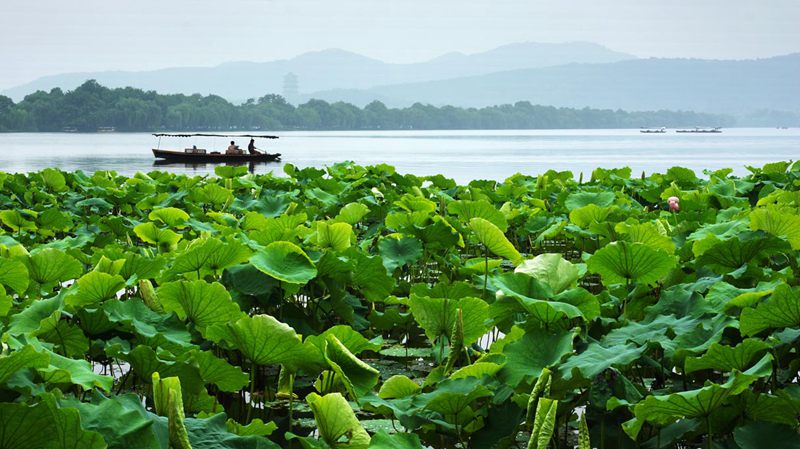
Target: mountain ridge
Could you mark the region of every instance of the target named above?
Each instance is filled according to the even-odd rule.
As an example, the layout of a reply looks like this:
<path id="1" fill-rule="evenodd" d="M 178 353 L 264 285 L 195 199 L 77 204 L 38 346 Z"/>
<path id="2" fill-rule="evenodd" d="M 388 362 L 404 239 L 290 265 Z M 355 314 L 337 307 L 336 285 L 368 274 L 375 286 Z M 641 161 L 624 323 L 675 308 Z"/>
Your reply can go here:
<path id="1" fill-rule="evenodd" d="M 304 53 L 294 57 L 263 62 L 241 61 L 226 62 L 214 66 L 170 67 L 156 70 L 134 71 L 115 70 L 96 72 L 77 72 L 46 76 L 0 92 L 16 101 L 33 92 L 58 87 L 64 90 L 71 90 L 87 79 L 93 79 L 110 87 L 123 87 L 132 86 L 165 93 L 204 94 L 216 94 L 235 102 L 270 93 L 282 93 L 284 76 L 291 71 L 299 76 L 301 92 L 310 92 L 341 88 L 369 88 L 377 85 L 438 80 L 461 76 L 478 75 L 504 70 L 539 67 L 575 62 L 608 62 L 635 58 L 635 56 L 615 51 L 597 44 L 582 42 L 572 42 L 555 44 L 527 42 L 507 44 L 490 50 L 457 56 L 452 52 L 424 61 L 415 63 L 389 63 L 353 52 L 334 48 Z"/>
<path id="2" fill-rule="evenodd" d="M 575 108 L 585 107 L 632 110 L 692 110 L 700 112 L 744 114 L 766 109 L 800 112 L 800 84 L 793 80 L 800 79 L 800 52 L 786 55 L 750 60 L 710 60 L 691 58 L 655 58 L 627 60 L 603 64 L 570 64 L 532 69 L 521 69 L 474 76 L 415 83 L 384 85 L 364 90 L 336 90 L 315 92 L 304 97 L 333 101 L 343 101 L 359 105 L 378 100 L 390 106 L 405 106 L 418 102 L 441 106 L 479 107 L 521 101 Z"/>

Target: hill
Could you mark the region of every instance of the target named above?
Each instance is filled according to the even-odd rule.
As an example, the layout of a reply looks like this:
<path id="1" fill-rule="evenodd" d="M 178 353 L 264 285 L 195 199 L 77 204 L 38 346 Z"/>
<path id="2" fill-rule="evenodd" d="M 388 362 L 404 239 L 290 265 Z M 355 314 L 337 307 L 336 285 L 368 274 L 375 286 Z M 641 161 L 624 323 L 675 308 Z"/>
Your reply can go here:
<path id="1" fill-rule="evenodd" d="M 283 93 L 283 77 L 290 72 L 298 75 L 301 93 L 335 89 L 367 89 L 378 85 L 408 83 L 490 74 L 494 72 L 577 63 L 602 63 L 632 59 L 632 55 L 616 52 L 596 44 L 576 42 L 555 44 L 531 43 L 517 43 L 474 54 L 450 53 L 428 61 L 409 64 L 392 64 L 343 50 L 333 49 L 303 54 L 291 59 L 262 62 L 233 62 L 211 67 L 188 67 L 136 72 L 119 71 L 72 73 L 44 77 L 1 93 L 17 101 L 38 90 L 48 91 L 56 87 L 66 90 L 74 89 L 89 78 L 109 87 L 121 87 L 134 86 L 163 93 L 204 94 L 216 94 L 236 103 L 270 93 Z"/>
<path id="2" fill-rule="evenodd" d="M 313 93 L 307 97 L 331 101 L 344 101 L 359 105 L 378 100 L 392 106 L 406 106 L 415 102 L 443 105 L 479 107 L 525 100 L 533 103 L 576 108 L 588 107 L 633 110 L 657 110 L 662 109 L 734 114 L 746 114 L 762 110 L 800 112 L 800 53 L 757 60 L 642 59 L 598 64 L 569 64 L 551 67 L 506 71 L 484 75 L 425 82 L 386 85 L 364 90 L 332 90 Z"/>

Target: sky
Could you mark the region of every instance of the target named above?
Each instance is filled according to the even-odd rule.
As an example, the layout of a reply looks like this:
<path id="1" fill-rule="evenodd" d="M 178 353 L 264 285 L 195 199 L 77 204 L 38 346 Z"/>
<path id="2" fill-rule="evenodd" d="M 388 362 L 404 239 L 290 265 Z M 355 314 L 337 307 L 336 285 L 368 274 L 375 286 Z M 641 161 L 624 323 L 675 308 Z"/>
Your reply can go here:
<path id="1" fill-rule="evenodd" d="M 144 70 L 182 66 L 210 66 L 232 61 L 268 61 L 328 48 L 340 48 L 390 62 L 418 62 L 453 51 L 475 53 L 513 42 L 555 42 L 588 41 L 642 57 L 686 57 L 732 59 L 766 57 L 800 51 L 800 0 L 785 0 L 367 0 L 0 0 L 0 89 L 12 87 L 46 75 L 73 72 L 116 70 Z"/>

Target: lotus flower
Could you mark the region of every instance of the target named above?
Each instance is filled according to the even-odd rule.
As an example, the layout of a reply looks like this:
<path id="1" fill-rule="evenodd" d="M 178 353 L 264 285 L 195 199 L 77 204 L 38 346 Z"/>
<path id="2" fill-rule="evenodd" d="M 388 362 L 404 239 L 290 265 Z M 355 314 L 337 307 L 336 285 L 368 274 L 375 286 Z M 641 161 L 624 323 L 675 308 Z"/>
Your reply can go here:
<path id="1" fill-rule="evenodd" d="M 669 211 L 674 212 L 678 212 L 680 209 L 679 198 L 674 196 L 672 196 L 668 198 Z"/>

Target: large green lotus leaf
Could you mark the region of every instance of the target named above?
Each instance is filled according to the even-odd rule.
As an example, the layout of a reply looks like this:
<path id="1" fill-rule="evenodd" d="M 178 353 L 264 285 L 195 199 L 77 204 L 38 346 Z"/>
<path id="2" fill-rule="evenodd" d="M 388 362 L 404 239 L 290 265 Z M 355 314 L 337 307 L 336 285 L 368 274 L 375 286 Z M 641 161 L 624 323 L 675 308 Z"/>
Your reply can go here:
<path id="1" fill-rule="evenodd" d="M 651 321 L 629 321 L 625 325 L 612 330 L 605 335 L 601 341 L 602 345 L 608 347 L 619 345 L 623 345 L 632 342 L 639 346 L 643 346 L 651 343 L 660 345 L 663 347 L 669 345 L 670 339 L 666 337 L 667 333 L 678 335 L 682 335 L 690 332 L 703 322 L 703 321 L 689 317 L 677 318 L 671 315 L 662 315 L 657 317 Z"/>
<path id="2" fill-rule="evenodd" d="M 627 366 L 639 358 L 645 352 L 646 346 L 638 347 L 632 344 L 617 345 L 606 347 L 593 341 L 582 353 L 573 355 L 566 360 L 559 368 L 564 379 L 569 380 L 578 374 L 585 379 L 590 379 L 613 366 L 618 366 L 622 367 Z"/>
<path id="3" fill-rule="evenodd" d="M 304 284 L 308 282 L 317 275 L 317 270 L 314 264 L 308 256 L 297 246 L 292 243 L 284 241 L 279 241 L 268 244 L 264 250 L 258 252 L 250 258 L 250 263 L 261 271 L 279 280 L 290 283 L 297 284 Z"/>
<path id="4" fill-rule="evenodd" d="M 12 307 L 14 302 L 12 297 L 6 293 L 6 289 L 0 284 L 0 317 L 4 317 L 8 315 Z"/>
<path id="5" fill-rule="evenodd" d="M 686 374 L 705 369 L 713 369 L 725 372 L 735 370 L 742 371 L 749 367 L 751 362 L 771 347 L 766 342 L 756 339 L 748 338 L 736 346 L 732 347 L 715 343 L 711 345 L 706 353 L 700 357 L 688 357 L 685 362 L 685 370 Z"/>
<path id="6" fill-rule="evenodd" d="M 51 237 L 57 232 L 67 232 L 75 225 L 70 217 L 70 216 L 56 209 L 52 208 L 51 209 L 47 209 L 40 213 L 37 219 L 40 235 Z"/>
<path id="7" fill-rule="evenodd" d="M 736 238 L 717 242 L 711 246 L 700 256 L 696 260 L 697 266 L 708 266 L 716 269 L 722 274 L 738 269 L 743 265 L 754 260 L 762 259 L 774 254 L 791 252 L 790 246 L 787 242 L 776 237 L 759 231 L 742 233 Z"/>
<path id="8" fill-rule="evenodd" d="M 243 425 L 231 419 L 226 420 L 226 426 L 229 432 L 242 436 L 270 436 L 278 427 L 274 422 L 270 421 L 268 423 L 264 423 L 261 419 L 255 418 L 247 425 Z"/>
<path id="9" fill-rule="evenodd" d="M 242 313 L 236 303 L 232 301 L 230 295 L 223 285 L 216 282 L 210 283 L 203 280 L 195 281 L 177 281 L 164 284 L 157 289 L 157 297 L 166 312 L 175 312 L 182 321 L 187 319 L 203 330 L 214 324 L 232 322 L 239 318 Z"/>
<path id="10" fill-rule="evenodd" d="M 453 227 L 445 218 L 439 215 L 434 215 L 430 222 L 420 225 L 413 225 L 408 233 L 412 234 L 424 242 L 426 248 L 430 251 L 449 249 L 455 247 L 464 247 L 463 237 L 460 232 Z M 388 216 L 387 218 L 387 227 L 388 225 Z"/>
<path id="11" fill-rule="evenodd" d="M 640 243 L 630 243 L 623 241 L 618 241 L 610 244 L 599 250 L 589 258 L 587 264 L 590 271 L 600 274 L 604 285 L 610 285 L 630 282 L 645 284 L 651 284 L 665 277 L 676 266 L 676 258 L 664 252 L 651 248 Z"/>
<path id="12" fill-rule="evenodd" d="M 316 422 L 320 437 L 331 449 L 368 449 L 370 442 L 370 437 L 359 422 L 350 406 L 341 394 L 335 393 L 320 396 L 312 392 L 305 398 L 311 408 Z"/>
<path id="13" fill-rule="evenodd" d="M 249 381 L 249 375 L 245 373 L 238 367 L 230 364 L 224 359 L 216 357 L 212 352 L 206 351 L 198 351 L 192 354 L 192 359 L 196 362 L 200 372 L 200 375 L 205 383 L 214 383 L 221 391 L 232 392 L 237 392 L 246 386 Z"/>
<path id="14" fill-rule="evenodd" d="M 77 278 L 83 274 L 83 268 L 81 264 L 78 260 L 61 250 L 52 248 L 47 248 L 33 252 L 28 262 L 28 271 L 31 279 L 40 284 L 46 285 L 57 282 L 63 282 Z"/>
<path id="15" fill-rule="evenodd" d="M 430 392 L 419 395 L 419 402 L 424 404 L 425 408 L 439 413 L 445 416 L 456 416 L 468 408 L 475 401 L 482 398 L 490 397 L 492 393 L 486 386 L 482 385 L 482 379 L 472 378 L 466 378 L 453 380 L 448 379 L 441 382 L 437 385 L 436 389 Z"/>
<path id="16" fill-rule="evenodd" d="M 399 267 L 416 263 L 423 256 L 423 247 L 422 242 L 413 237 L 385 237 L 379 241 L 378 246 L 383 264 L 388 272 L 392 273 Z"/>
<path id="17" fill-rule="evenodd" d="M 292 328 L 268 315 L 256 315 L 251 317 L 244 316 L 234 323 L 219 324 L 211 327 L 207 330 L 207 338 L 217 343 L 224 341 L 241 351 L 251 362 L 259 365 L 278 364 L 290 364 L 301 363 L 308 358 L 308 353 L 300 338 Z"/>
<path id="18" fill-rule="evenodd" d="M 29 282 L 29 275 L 28 270 L 24 263 L 18 260 L 0 257 L 0 284 L 7 286 L 20 294 L 24 293 L 28 286 Z"/>
<path id="19" fill-rule="evenodd" d="M 285 215 L 275 218 L 268 218 L 256 213 L 250 213 L 245 216 L 243 225 L 245 229 L 254 229 L 247 235 L 262 245 L 267 245 L 275 241 L 290 241 L 294 240 L 299 236 L 305 233 L 309 229 L 302 225 L 307 221 L 307 215 L 303 213 L 291 215 Z"/>
<path id="20" fill-rule="evenodd" d="M 420 441 L 420 437 L 415 434 L 409 433 L 389 433 L 385 430 L 380 430 L 373 436 L 369 445 L 369 449 L 424 449 Z"/>
<path id="21" fill-rule="evenodd" d="M 41 404 L 30 406 L 23 404 L 2 402 L 0 406 L 0 448 L 7 449 L 44 449 L 54 447 L 52 438 L 57 430 L 52 413 L 46 404 Z"/>
<path id="22" fill-rule="evenodd" d="M 146 339 L 152 340 L 162 346 L 173 345 L 184 347 L 191 345 L 191 336 L 184 324 L 174 315 L 163 315 L 151 310 L 141 299 L 133 298 L 125 301 L 111 300 L 103 304 L 102 308 L 108 320 L 112 323 L 120 324 L 124 330 L 137 334 Z"/>
<path id="23" fill-rule="evenodd" d="M 216 184 L 208 183 L 196 192 L 198 194 L 200 201 L 218 206 L 225 204 L 231 201 L 233 197 L 231 190 Z"/>
<path id="24" fill-rule="evenodd" d="M 788 425 L 776 423 L 764 422 L 754 422 L 743 426 L 737 427 L 734 432 L 734 439 L 737 445 L 742 449 L 800 449 L 800 439 L 796 430 Z"/>
<path id="25" fill-rule="evenodd" d="M 476 362 L 462 367 L 455 371 L 450 375 L 450 379 L 458 379 L 470 377 L 483 378 L 481 377 L 487 376 L 493 378 L 502 367 L 502 365 L 496 363 L 476 361 Z"/>
<path id="26" fill-rule="evenodd" d="M 166 263 L 166 260 L 162 256 L 150 257 L 143 256 L 139 254 L 130 253 L 126 253 L 124 257 L 125 261 L 119 273 L 126 280 L 131 278 L 135 275 L 137 279 L 152 279 L 158 277 Z"/>
<path id="27" fill-rule="evenodd" d="M 224 242 L 216 238 L 208 238 L 204 239 L 197 239 L 191 242 L 190 246 L 176 257 L 169 271 L 177 273 L 195 272 L 202 269 L 206 269 L 216 273 L 231 266 L 246 262 L 253 253 L 245 245 L 235 240 Z"/>
<path id="28" fill-rule="evenodd" d="M 441 281 L 432 286 L 422 283 L 413 284 L 411 288 L 411 295 L 426 296 L 434 298 L 461 299 L 468 297 L 479 297 L 483 289 L 479 289 L 469 283 L 461 281 L 453 282 L 445 281 Z"/>
<path id="29" fill-rule="evenodd" d="M 61 192 L 67 190 L 66 180 L 63 173 L 56 169 L 52 168 L 46 168 L 40 172 L 40 173 L 46 186 L 51 190 L 55 192 Z"/>
<path id="30" fill-rule="evenodd" d="M 508 227 L 508 223 L 503 213 L 495 208 L 491 203 L 485 200 L 472 201 L 468 200 L 453 201 L 448 203 L 447 208 L 449 213 L 457 215 L 462 222 L 469 223 L 472 218 L 482 218 L 492 223 L 503 232 L 507 231 Z"/>
<path id="31" fill-rule="evenodd" d="M 55 398 L 51 395 L 47 395 L 44 402 L 50 410 L 54 426 L 53 441 L 50 447 L 53 449 L 106 449 L 107 445 L 102 436 L 97 432 L 85 430 L 81 425 L 81 418 L 78 410 L 66 407 L 59 408 Z"/>
<path id="32" fill-rule="evenodd" d="M 786 284 L 781 284 L 776 287 L 771 297 L 754 308 L 747 308 L 742 311 L 740 318 L 740 332 L 746 336 L 751 336 L 768 329 L 787 327 L 794 327 L 800 325 L 800 294 Z"/>
<path id="33" fill-rule="evenodd" d="M 381 349 L 381 338 L 368 340 L 360 333 L 354 330 L 348 325 L 338 325 L 328 329 L 319 335 L 313 336 L 308 336 L 305 341 L 305 344 L 314 345 L 320 352 L 320 354 L 324 353 L 325 343 L 329 335 L 335 336 L 339 342 L 347 348 L 349 352 L 357 355 L 366 350 L 377 352 Z"/>
<path id="34" fill-rule="evenodd" d="M 760 378 L 766 377 L 771 374 L 771 357 L 769 354 L 765 356 L 750 369 L 744 372 L 735 372 L 726 383 L 720 385 L 711 383 L 699 389 L 658 396 L 649 396 L 643 401 L 637 404 L 634 409 L 634 416 L 640 420 L 647 421 L 662 426 L 673 422 L 678 419 L 705 417 L 723 405 L 728 398 L 742 393 L 751 384 Z"/>
<path id="35" fill-rule="evenodd" d="M 98 303 L 108 299 L 114 298 L 119 291 L 125 287 L 125 279 L 118 275 L 113 275 L 98 271 L 91 271 L 81 277 L 76 281 L 78 288 L 75 293 L 66 297 L 65 302 L 68 306 L 79 308 Z"/>
<path id="36" fill-rule="evenodd" d="M 609 206 L 614 202 L 615 194 L 613 191 L 602 191 L 598 192 L 577 192 L 569 194 L 565 200 L 564 205 L 568 211 L 570 211 L 590 205 L 595 205 L 601 207 Z"/>
<path id="37" fill-rule="evenodd" d="M 421 390 L 421 386 L 406 376 L 404 375 L 394 375 L 385 381 L 382 385 L 379 391 L 378 396 L 383 399 L 398 399 L 406 397 L 416 393 Z"/>
<path id="38" fill-rule="evenodd" d="M 780 396 L 764 393 L 759 393 L 752 390 L 748 390 L 742 393 L 745 404 L 745 413 L 752 421 L 766 421 L 787 424 L 795 428 L 798 424 L 797 413 L 797 401 L 786 394 L 786 391 L 779 391 Z"/>
<path id="39" fill-rule="evenodd" d="M 48 366 L 49 356 L 46 352 L 38 352 L 32 345 L 25 345 L 19 350 L 12 352 L 8 355 L 0 355 L 0 385 L 2 385 L 16 372 L 22 369 L 37 368 L 44 368 Z"/>
<path id="40" fill-rule="evenodd" d="M 156 245 L 170 247 L 176 244 L 181 240 L 182 236 L 169 229 L 161 229 L 154 223 L 148 222 L 146 223 L 142 223 L 134 227 L 133 231 L 144 242 Z"/>
<path id="41" fill-rule="evenodd" d="M 148 218 L 152 221 L 160 221 L 169 227 L 181 228 L 185 226 L 185 222 L 190 218 L 189 214 L 182 210 L 174 207 L 164 207 L 156 209 L 149 213 Z"/>
<path id="42" fill-rule="evenodd" d="M 113 386 L 114 379 L 112 377 L 100 375 L 94 372 L 90 363 L 82 359 L 71 359 L 48 351 L 49 353 L 49 366 L 37 369 L 42 378 L 48 383 L 61 384 L 69 384 L 78 385 L 87 390 L 95 388 L 99 388 L 105 391 L 110 392 Z"/>
<path id="43" fill-rule="evenodd" d="M 110 449 L 163 449 L 168 446 L 167 425 L 166 419 L 159 421 L 156 416 L 146 411 L 138 395 L 132 394 L 119 395 L 109 398 L 95 393 L 90 402 L 84 402 L 73 399 L 63 399 L 59 401 L 62 407 L 69 407 L 79 410 L 82 428 L 101 434 Z"/>
<path id="44" fill-rule="evenodd" d="M 333 221 L 347 223 L 351 225 L 355 225 L 359 222 L 369 213 L 370 209 L 365 205 L 361 203 L 349 203 L 341 208 Z"/>
<path id="45" fill-rule="evenodd" d="M 475 342 L 489 330 L 486 321 L 489 316 L 489 305 L 481 299 L 468 297 L 458 300 L 442 298 L 435 298 L 413 295 L 409 299 L 409 307 L 414 318 L 432 342 L 442 336 L 449 338 L 453 334 L 458 309 L 461 309 L 464 326 L 464 345 L 468 346 Z"/>
<path id="46" fill-rule="evenodd" d="M 712 244 L 720 240 L 727 240 L 737 237 L 740 233 L 748 228 L 746 220 L 741 219 L 737 220 L 726 221 L 719 223 L 712 223 L 703 225 L 687 237 L 687 241 L 693 242 L 693 254 L 698 257 L 709 248 L 709 243 Z"/>
<path id="47" fill-rule="evenodd" d="M 355 235 L 351 225 L 343 222 L 333 223 L 319 221 L 315 223 L 316 232 L 314 242 L 319 248 L 330 248 L 336 251 L 343 251 L 350 247 L 352 241 L 355 241 Z"/>
<path id="48" fill-rule="evenodd" d="M 193 400 L 201 393 L 204 383 L 199 367 L 189 355 L 178 360 L 168 352 L 156 353 L 150 346 L 139 345 L 127 353 L 122 352 L 110 355 L 128 362 L 139 378 L 149 380 L 156 373 L 165 377 L 175 377 L 179 379 L 182 386 L 183 394 L 182 398 L 187 404 Z"/>
<path id="49" fill-rule="evenodd" d="M 498 289 L 496 295 L 497 300 L 491 305 L 492 316 L 499 321 L 519 311 L 527 313 L 540 322 L 548 324 L 561 320 L 565 317 L 574 318 L 580 317 L 586 320 L 590 320 L 596 317 L 599 311 L 599 303 L 591 294 L 581 289 L 570 289 L 554 297 L 549 286 L 526 274 L 516 273 L 508 273 L 492 278 L 492 284 Z"/>
<path id="50" fill-rule="evenodd" d="M 752 211 L 749 216 L 750 220 L 750 226 L 752 230 L 761 230 L 781 238 L 786 239 L 794 250 L 800 250 L 800 215 L 784 212 L 769 208 L 761 208 Z"/>
<path id="51" fill-rule="evenodd" d="M 594 204 L 590 204 L 573 210 L 569 213 L 569 221 L 581 228 L 586 229 L 593 223 L 603 223 L 612 211 L 612 207 L 601 207 Z"/>
<path id="52" fill-rule="evenodd" d="M 678 166 L 669 168 L 665 174 L 665 178 L 670 181 L 673 181 L 682 186 L 686 187 L 690 187 L 694 186 L 698 179 L 694 171 L 690 169 Z"/>
<path id="53" fill-rule="evenodd" d="M 491 222 L 482 218 L 472 218 L 469 222 L 469 226 L 475 234 L 479 242 L 485 246 L 489 251 L 498 256 L 508 259 L 515 265 L 520 264 L 523 260 L 522 256 L 499 228 Z"/>
<path id="54" fill-rule="evenodd" d="M 242 176 L 247 175 L 248 171 L 248 167 L 244 166 L 237 166 L 219 165 L 214 168 L 214 173 L 218 176 L 222 178 L 228 179 L 235 178 Z"/>
<path id="55" fill-rule="evenodd" d="M 60 318 L 64 303 L 64 295 L 67 290 L 63 290 L 59 294 L 51 298 L 35 300 L 26 308 L 19 312 L 12 315 L 9 322 L 8 333 L 16 336 L 31 333 L 40 329 L 43 325 L 43 320 L 56 321 Z"/>
<path id="56" fill-rule="evenodd" d="M 252 265 L 248 264 L 243 264 L 230 267 L 223 272 L 222 281 L 229 289 L 236 290 L 245 295 L 252 295 L 256 296 L 263 295 L 268 295 L 275 289 L 279 287 L 279 281 L 262 272 Z"/>
<path id="57" fill-rule="evenodd" d="M 89 340 L 84 334 L 80 327 L 68 321 L 62 320 L 44 320 L 40 329 L 36 331 L 36 337 L 42 341 L 54 344 L 54 352 L 73 358 L 83 358 L 89 349 Z"/>
<path id="58" fill-rule="evenodd" d="M 633 243 L 640 243 L 655 249 L 661 250 L 669 254 L 675 253 L 675 245 L 664 227 L 660 222 L 631 223 L 618 223 L 615 227 L 615 231 L 624 236 L 624 240 Z"/>
<path id="59" fill-rule="evenodd" d="M 506 363 L 498 373 L 498 378 L 509 386 L 516 387 L 523 381 L 527 382 L 539 376 L 544 368 L 558 364 L 562 357 L 573 351 L 573 341 L 576 335 L 573 331 L 568 332 L 560 330 L 550 332 L 537 328 L 526 330 L 523 336 L 501 347 L 506 359 Z M 491 352 L 495 352 L 497 348 L 493 347 Z"/>
<path id="60" fill-rule="evenodd" d="M 378 382 L 380 375 L 379 371 L 359 359 L 354 355 L 337 339 L 335 335 L 328 335 L 325 350 L 325 359 L 334 372 L 339 375 L 351 397 L 356 400 L 371 390 Z"/>
<path id="61" fill-rule="evenodd" d="M 185 426 L 188 432 L 188 437 L 192 449 L 281 449 L 278 445 L 271 441 L 261 436 L 251 435 L 238 435 L 229 431 L 227 427 L 227 417 L 224 412 L 205 419 L 185 418 Z"/>
<path id="62" fill-rule="evenodd" d="M 20 212 L 16 210 L 4 210 L 0 212 L 0 222 L 1 222 L 15 233 L 27 231 L 34 231 L 37 229 L 35 223 L 29 220 L 26 220 Z"/>
<path id="63" fill-rule="evenodd" d="M 357 248 L 351 248 L 345 254 L 352 266 L 352 282 L 359 290 L 365 298 L 371 301 L 383 301 L 391 294 L 395 284 L 395 279 L 387 273 L 383 263 L 383 259 L 379 256 L 370 256 L 363 252 L 355 250 Z"/>
<path id="64" fill-rule="evenodd" d="M 571 287 L 575 286 L 580 274 L 577 267 L 563 258 L 560 254 L 552 253 L 545 253 L 525 261 L 515 268 L 515 272 L 526 274 L 546 284 L 551 288 L 552 292 L 557 294 Z"/>

